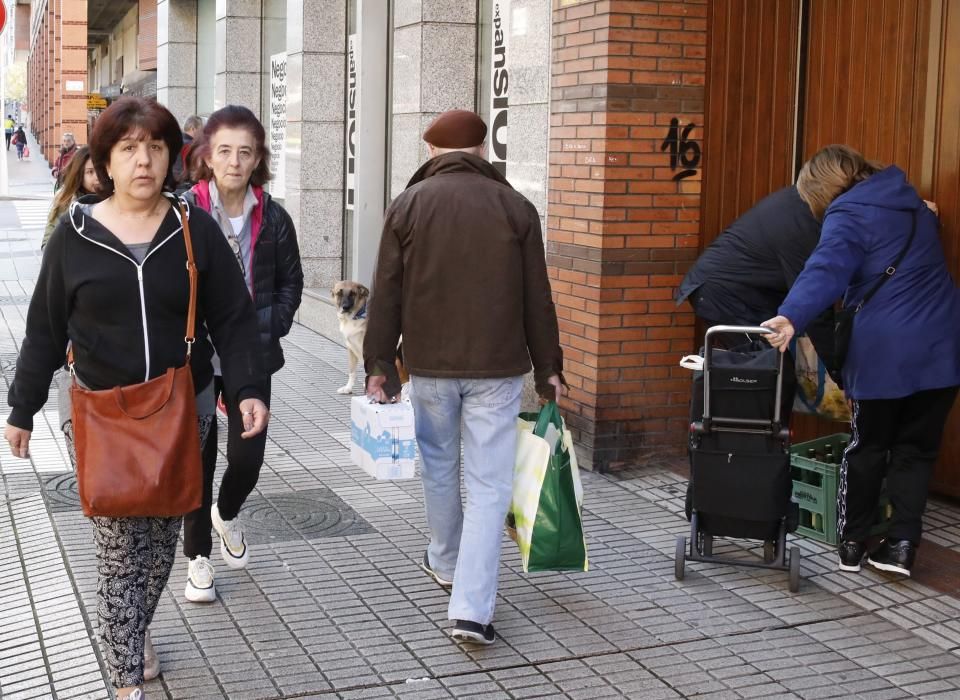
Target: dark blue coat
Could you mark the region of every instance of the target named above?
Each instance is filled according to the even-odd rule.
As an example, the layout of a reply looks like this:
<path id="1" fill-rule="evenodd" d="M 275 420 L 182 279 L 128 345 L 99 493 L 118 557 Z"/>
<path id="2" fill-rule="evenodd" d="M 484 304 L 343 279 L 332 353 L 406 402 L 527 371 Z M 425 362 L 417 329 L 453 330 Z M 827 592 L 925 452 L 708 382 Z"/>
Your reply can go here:
<path id="1" fill-rule="evenodd" d="M 792 322 L 798 334 L 825 308 L 843 293 L 845 306 L 856 305 L 902 251 L 910 232 L 913 211 L 918 212 L 915 238 L 898 270 L 857 314 L 843 376 L 847 395 L 858 400 L 899 398 L 924 390 L 960 385 L 960 295 L 948 270 L 938 234 L 938 218 L 928 210 L 899 167 L 891 166 L 863 181 L 833 201 L 825 215 L 820 241 L 778 312 Z"/>
<path id="2" fill-rule="evenodd" d="M 727 227 L 703 252 L 688 272 L 680 286 L 676 298 L 678 304 L 689 298 L 698 316 L 712 322 L 736 325 L 757 325 L 773 316 L 819 241 L 820 225 L 794 187 L 790 186 L 777 191 L 764 198 Z"/>

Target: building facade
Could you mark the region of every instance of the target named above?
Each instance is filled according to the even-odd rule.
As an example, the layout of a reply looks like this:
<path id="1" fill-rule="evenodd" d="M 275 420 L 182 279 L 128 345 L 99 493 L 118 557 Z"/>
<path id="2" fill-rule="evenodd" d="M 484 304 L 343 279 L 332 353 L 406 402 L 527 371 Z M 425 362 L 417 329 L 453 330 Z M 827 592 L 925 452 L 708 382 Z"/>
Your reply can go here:
<path id="1" fill-rule="evenodd" d="M 29 50 L 27 56 L 31 129 L 48 161 L 54 160 L 63 132 L 72 132 L 78 144 L 86 144 L 88 133 L 98 114 L 114 99 L 124 93 L 156 97 L 156 0 L 17 0 L 26 7 Z"/>
<path id="2" fill-rule="evenodd" d="M 960 272 L 960 136 L 956 118 L 960 102 L 960 0 L 910 0 L 898 3 L 812 0 L 155 0 L 156 94 L 180 119 L 231 103 L 245 104 L 260 116 L 270 135 L 274 193 L 291 212 L 299 233 L 308 289 L 299 320 L 331 337 L 338 337 L 328 289 L 342 277 L 370 283 L 384 208 L 428 155 L 420 136 L 434 115 L 450 108 L 475 109 L 490 124 L 489 157 L 540 211 L 571 389 L 562 402 L 583 465 L 606 470 L 624 462 L 681 454 L 685 442 L 691 377 L 677 359 L 697 347 L 692 311 L 673 304 L 674 289 L 703 246 L 763 195 L 792 182 L 802 161 L 824 144 L 842 141 L 906 170 L 923 195 L 941 204 L 944 242 L 955 274 Z M 937 482 L 942 490 L 960 495 L 960 437 L 949 438 Z M 807 418 L 798 424 L 800 436 L 835 427 Z M 60 7 L 94 5 L 95 1 L 40 0 Z"/>
<path id="3" fill-rule="evenodd" d="M 28 62 L 28 105 L 30 116 L 30 128 L 41 147 L 43 156 L 50 162 L 54 161 L 63 131 L 74 133 L 79 143 L 86 143 L 87 106 L 87 5 L 85 1 L 73 2 L 66 0 L 41 0 L 30 5 L 30 48 Z"/>

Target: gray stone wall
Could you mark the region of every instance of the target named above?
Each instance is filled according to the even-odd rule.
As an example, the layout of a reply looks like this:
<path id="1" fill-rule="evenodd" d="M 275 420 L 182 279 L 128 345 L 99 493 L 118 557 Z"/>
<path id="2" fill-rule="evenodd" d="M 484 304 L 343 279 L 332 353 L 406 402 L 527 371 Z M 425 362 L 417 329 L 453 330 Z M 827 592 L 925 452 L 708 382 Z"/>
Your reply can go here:
<path id="1" fill-rule="evenodd" d="M 230 104 L 243 105 L 252 110 L 259 118 L 261 110 L 260 95 L 261 71 L 261 35 L 260 0 L 218 0 L 216 7 L 216 70 L 214 96 L 214 108 L 218 109 Z"/>
<path id="2" fill-rule="evenodd" d="M 286 144 L 286 207 L 297 227 L 307 288 L 327 290 L 340 278 L 342 254 L 343 209 L 344 97 L 345 73 L 345 0 L 287 0 L 287 70 L 288 94 Z"/>
<path id="3" fill-rule="evenodd" d="M 177 118 L 180 124 L 196 111 L 196 45 L 197 5 L 196 0 L 157 0 L 157 98 L 160 103 L 166 105 Z"/>
<path id="4" fill-rule="evenodd" d="M 449 109 L 474 109 L 476 86 L 476 4 L 461 0 L 396 0 L 394 7 L 393 94 L 390 193 L 393 198 L 402 191 L 410 176 L 429 156 L 420 135 L 436 115 Z"/>

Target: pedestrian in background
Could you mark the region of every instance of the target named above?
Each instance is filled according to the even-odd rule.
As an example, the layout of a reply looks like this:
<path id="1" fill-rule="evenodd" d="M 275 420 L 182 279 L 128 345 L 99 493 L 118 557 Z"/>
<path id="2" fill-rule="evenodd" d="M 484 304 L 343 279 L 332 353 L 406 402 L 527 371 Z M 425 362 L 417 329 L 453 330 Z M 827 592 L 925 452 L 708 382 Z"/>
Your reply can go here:
<path id="1" fill-rule="evenodd" d="M 866 160 L 858 151 L 836 144 L 818 151 L 803 167 L 797 181 L 797 191 L 823 225 L 820 241 L 775 317 L 762 324 L 777 331 L 770 343 L 784 351 L 794 334 L 802 331 L 817 314 L 843 294 L 845 307 L 856 307 L 885 275 L 890 275 L 856 314 L 848 351 L 842 370 L 844 390 L 852 403 L 851 440 L 842 457 L 838 495 L 839 567 L 845 571 L 860 571 L 884 478 L 893 513 L 884 541 L 866 560 L 877 569 L 909 576 L 920 540 L 930 478 L 938 454 L 947 417 L 960 385 L 960 296 L 948 269 L 938 234 L 939 222 L 897 166 L 884 167 Z"/>
<path id="2" fill-rule="evenodd" d="M 77 148 L 76 142 L 73 133 L 68 131 L 63 133 L 60 151 L 51 170 L 52 176 L 56 179 L 55 186 L 55 191 L 61 187 L 65 169 L 76 152 Z"/>
<path id="3" fill-rule="evenodd" d="M 73 201 L 83 196 L 97 192 L 99 188 L 99 181 L 87 145 L 78 149 L 77 153 L 65 169 L 62 187 L 58 190 L 53 200 L 41 246 L 41 250 L 46 246 L 61 216 L 66 213 Z"/>
<path id="4" fill-rule="evenodd" d="M 174 166 L 174 176 L 179 185 L 188 183 L 192 186 L 193 182 L 189 182 L 191 170 L 188 157 L 194 142 L 200 138 L 202 134 L 203 122 L 201 118 L 196 115 L 191 115 L 184 122 L 182 134 L 183 141 L 183 145 L 177 156 Z M 189 187 L 184 187 L 184 190 L 189 189 Z"/>
<path id="5" fill-rule="evenodd" d="M 485 159 L 486 124 L 473 112 L 455 110 L 439 115 L 424 133 L 431 159 L 419 169 L 386 213 L 375 274 L 364 346 L 368 396 L 380 401 L 396 398 L 400 391 L 395 362 L 398 341 L 402 332 L 404 363 L 411 376 L 416 435 L 421 459 L 426 512 L 431 538 L 420 566 L 440 584 L 453 586 L 448 612 L 454 638 L 488 645 L 496 641 L 493 624 L 504 521 L 511 502 L 516 448 L 516 425 L 524 374 L 534 367 L 537 392 L 545 399 L 554 399 L 562 384 L 562 351 L 559 345 L 558 323 L 549 285 L 538 211 Z M 463 478 L 467 492 L 466 508 L 461 501 L 460 480 L 461 436 L 463 440 Z"/>
<path id="6" fill-rule="evenodd" d="M 128 97 L 117 100 L 97 120 L 89 146 L 101 186 L 101 195 L 84 196 L 57 225 L 48 243 L 28 313 L 25 334 L 8 398 L 11 409 L 5 436 L 15 457 L 28 458 L 33 418 L 46 402 L 52 376 L 63 364 L 67 345 L 71 342 L 77 383 L 94 391 L 141 383 L 184 364 L 184 331 L 189 303 L 185 242 L 179 201 L 166 190 L 172 187 L 172 155 L 180 149 L 180 129 L 173 115 L 151 99 Z M 181 517 L 97 517 L 91 517 L 98 561 L 97 608 L 100 640 L 109 676 L 119 698 L 143 699 L 142 683 L 159 675 L 159 660 L 152 647 L 148 629 L 174 561 Z M 245 416 L 246 439 L 264 431 L 269 414 L 259 392 L 263 377 L 261 356 L 249 346 L 257 331 L 253 307 L 218 227 L 204 212 L 190 208 L 188 214 L 199 281 L 196 308 L 199 332 L 190 360 L 197 399 L 201 445 L 207 439 L 214 412 L 211 348 L 202 338 L 207 327 L 222 353 L 224 382 L 231 401 L 238 401 Z M 63 421 L 70 460 L 76 465 L 72 420 Z M 60 392 L 61 410 L 70 411 L 70 393 Z"/>
<path id="7" fill-rule="evenodd" d="M 207 120 L 201 139 L 195 143 L 187 158 L 196 164 L 194 175 L 197 184 L 184 195 L 187 201 L 212 215 L 235 256 L 229 264 L 242 273 L 257 312 L 259 337 L 250 337 L 251 349 L 261 353 L 268 376 L 263 387 L 265 403 L 270 404 L 270 376 L 285 364 L 279 339 L 288 334 L 301 301 L 303 278 L 296 230 L 288 213 L 262 188 L 270 178 L 265 130 L 254 114 L 246 107 L 230 105 L 214 112 Z M 266 430 L 254 439 L 242 439 L 244 428 L 241 408 L 228 394 L 224 394 L 227 417 L 227 465 L 215 504 L 212 495 L 217 454 L 216 421 L 212 427 L 212 437 L 204 451 L 204 505 L 184 518 L 184 552 L 189 560 L 185 597 L 192 602 L 210 602 L 216 599 L 214 566 L 209 561 L 212 547 L 211 525 L 219 535 L 221 556 L 229 568 L 245 568 L 250 554 L 238 515 L 243 504 L 256 485 L 264 459 Z M 218 372 L 214 392 L 219 397 L 224 387 Z"/>
<path id="8" fill-rule="evenodd" d="M 4 121 L 4 125 L 6 149 L 9 151 L 14 130 L 15 123 L 11 115 L 9 113 Z"/>
<path id="9" fill-rule="evenodd" d="M 19 125 L 14 133 L 13 142 L 15 143 L 18 160 L 22 161 L 24 158 L 24 152 L 27 146 L 27 137 L 22 125 Z"/>

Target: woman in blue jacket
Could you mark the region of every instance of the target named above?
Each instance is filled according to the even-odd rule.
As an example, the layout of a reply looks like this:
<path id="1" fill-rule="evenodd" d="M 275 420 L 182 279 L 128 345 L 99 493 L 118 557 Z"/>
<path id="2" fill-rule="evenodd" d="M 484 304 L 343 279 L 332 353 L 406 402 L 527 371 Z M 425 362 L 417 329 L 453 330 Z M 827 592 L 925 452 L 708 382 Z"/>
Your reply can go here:
<path id="1" fill-rule="evenodd" d="M 808 323 L 843 294 L 845 307 L 857 305 L 905 249 L 905 255 L 893 273 L 856 315 L 848 354 L 842 370 L 845 392 L 852 403 L 851 442 L 842 459 L 838 497 L 838 522 L 840 570 L 859 571 L 884 476 L 894 513 L 885 539 L 867 559 L 877 569 L 909 575 L 920 538 L 930 476 L 939 450 L 945 423 L 960 385 L 960 297 L 948 270 L 938 235 L 938 221 L 897 166 L 879 167 L 849 147 L 833 145 L 820 150 L 803 166 L 796 187 L 817 218 L 823 218 L 821 239 L 776 316 L 763 324 L 776 331 L 769 341 L 783 351 L 794 334 L 803 331 Z"/>

